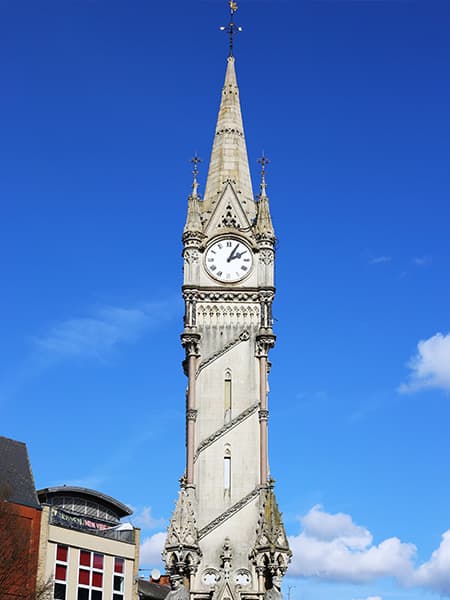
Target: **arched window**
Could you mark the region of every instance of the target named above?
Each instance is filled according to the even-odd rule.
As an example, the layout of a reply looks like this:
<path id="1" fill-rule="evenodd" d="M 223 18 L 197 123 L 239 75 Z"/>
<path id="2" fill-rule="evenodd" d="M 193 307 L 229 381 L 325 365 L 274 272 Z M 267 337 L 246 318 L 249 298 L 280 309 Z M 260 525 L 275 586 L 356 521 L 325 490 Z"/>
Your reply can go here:
<path id="1" fill-rule="evenodd" d="M 224 453 L 224 491 L 229 494 L 231 490 L 231 449 L 228 447 L 226 447 Z"/>
<path id="2" fill-rule="evenodd" d="M 231 420 L 232 398 L 232 381 L 231 370 L 227 369 L 225 372 L 224 381 L 224 420 L 226 424 Z"/>

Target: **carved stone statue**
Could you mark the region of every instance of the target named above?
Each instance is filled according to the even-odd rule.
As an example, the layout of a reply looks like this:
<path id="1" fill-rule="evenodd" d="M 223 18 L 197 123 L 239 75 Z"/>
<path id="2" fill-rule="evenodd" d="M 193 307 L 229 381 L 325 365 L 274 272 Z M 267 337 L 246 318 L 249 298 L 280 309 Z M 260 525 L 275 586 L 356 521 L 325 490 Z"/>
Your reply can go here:
<path id="1" fill-rule="evenodd" d="M 265 592 L 264 599 L 267 600 L 282 600 L 283 596 L 281 590 L 282 577 L 274 576 L 272 579 L 272 587 Z"/>
<path id="2" fill-rule="evenodd" d="M 171 591 L 167 594 L 166 599 L 169 600 L 189 600 L 189 593 L 182 583 L 182 579 L 180 575 L 171 575 L 170 578 L 171 587 Z"/>

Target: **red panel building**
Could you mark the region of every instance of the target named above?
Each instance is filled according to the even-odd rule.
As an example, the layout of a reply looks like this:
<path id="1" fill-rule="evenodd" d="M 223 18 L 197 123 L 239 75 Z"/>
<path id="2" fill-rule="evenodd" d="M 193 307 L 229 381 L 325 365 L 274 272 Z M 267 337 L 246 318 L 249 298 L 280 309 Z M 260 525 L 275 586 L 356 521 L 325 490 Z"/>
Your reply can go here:
<path id="1" fill-rule="evenodd" d="M 2 600 L 35 600 L 44 595 L 45 587 L 45 582 L 37 582 L 37 576 L 41 514 L 41 507 L 38 500 L 26 446 L 24 443 L 0 436 L 0 587 Z"/>

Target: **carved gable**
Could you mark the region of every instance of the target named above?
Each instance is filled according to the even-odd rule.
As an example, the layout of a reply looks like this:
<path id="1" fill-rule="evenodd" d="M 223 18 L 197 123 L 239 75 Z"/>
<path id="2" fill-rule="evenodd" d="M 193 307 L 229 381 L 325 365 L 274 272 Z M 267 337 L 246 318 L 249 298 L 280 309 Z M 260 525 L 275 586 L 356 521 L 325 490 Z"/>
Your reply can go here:
<path id="1" fill-rule="evenodd" d="M 218 233 L 222 230 L 228 231 L 234 229 L 244 231 L 249 229 L 251 225 L 246 213 L 242 206 L 231 182 L 228 182 L 220 198 L 217 202 L 210 218 L 205 228 L 206 235 L 210 236 Z"/>

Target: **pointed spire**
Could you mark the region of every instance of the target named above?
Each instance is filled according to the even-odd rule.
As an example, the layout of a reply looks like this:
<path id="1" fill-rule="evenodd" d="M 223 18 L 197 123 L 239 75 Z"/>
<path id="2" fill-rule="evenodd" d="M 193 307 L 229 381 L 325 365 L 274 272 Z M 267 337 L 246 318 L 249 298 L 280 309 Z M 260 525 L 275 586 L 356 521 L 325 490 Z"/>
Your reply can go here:
<path id="1" fill-rule="evenodd" d="M 204 211 L 211 211 L 229 181 L 232 184 L 248 215 L 252 219 L 255 215 L 255 210 L 251 180 L 240 105 L 239 94 L 235 70 L 235 58 L 231 55 L 227 60 L 227 68 L 211 156 L 204 198 Z"/>
<path id="2" fill-rule="evenodd" d="M 267 186 L 265 176 L 266 166 L 270 161 L 265 156 L 263 151 L 262 158 L 257 160 L 261 165 L 261 174 L 260 193 L 257 208 L 256 233 L 257 237 L 262 238 L 273 243 L 275 240 L 275 235 L 271 218 L 269 204 L 269 198 L 267 197 L 266 188 Z"/>
<path id="3" fill-rule="evenodd" d="M 203 232 L 203 229 L 201 221 L 201 211 L 199 203 L 200 199 L 198 192 L 198 165 L 202 160 L 195 154 L 191 161 L 194 164 L 192 173 L 193 177 L 192 192 L 188 199 L 188 204 L 187 217 L 183 233 L 184 237 L 188 233 L 199 233 Z"/>

